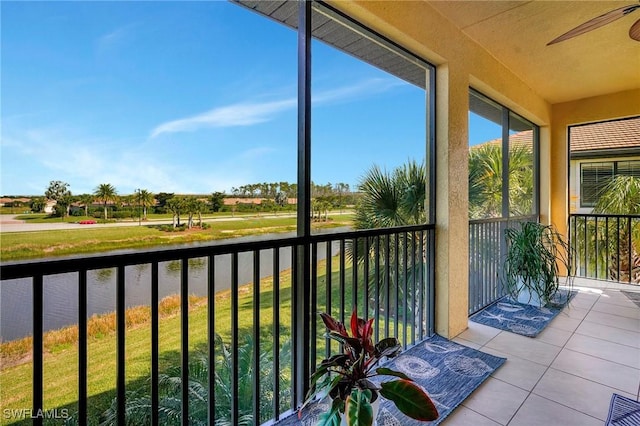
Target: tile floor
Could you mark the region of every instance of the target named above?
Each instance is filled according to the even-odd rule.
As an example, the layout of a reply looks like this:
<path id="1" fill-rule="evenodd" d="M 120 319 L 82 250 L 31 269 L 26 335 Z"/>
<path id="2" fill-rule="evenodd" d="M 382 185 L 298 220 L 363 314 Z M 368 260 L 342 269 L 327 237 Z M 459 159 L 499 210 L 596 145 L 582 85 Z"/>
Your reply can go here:
<path id="1" fill-rule="evenodd" d="M 505 363 L 441 424 L 447 426 L 481 426 L 488 425 L 533 426 L 602 426 L 607 416 L 611 396 L 613 392 L 635 399 L 640 399 L 640 308 L 618 290 L 640 291 L 640 287 L 577 278 L 574 285 L 579 292 L 568 307 L 563 310 L 538 337 L 532 339 L 471 322 L 468 329 L 453 340 L 458 342 L 507 359 Z"/>

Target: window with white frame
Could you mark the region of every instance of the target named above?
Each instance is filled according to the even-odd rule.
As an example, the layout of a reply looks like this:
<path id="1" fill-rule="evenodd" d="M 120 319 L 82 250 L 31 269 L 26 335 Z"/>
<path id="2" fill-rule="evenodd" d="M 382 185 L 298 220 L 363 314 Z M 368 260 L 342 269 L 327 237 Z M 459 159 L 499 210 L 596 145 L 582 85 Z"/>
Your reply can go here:
<path id="1" fill-rule="evenodd" d="M 640 179 L 640 160 L 631 160 L 627 161 L 616 161 L 598 162 L 580 163 L 580 203 L 581 207 L 594 207 L 597 203 L 607 184 L 616 176 L 632 176 Z"/>

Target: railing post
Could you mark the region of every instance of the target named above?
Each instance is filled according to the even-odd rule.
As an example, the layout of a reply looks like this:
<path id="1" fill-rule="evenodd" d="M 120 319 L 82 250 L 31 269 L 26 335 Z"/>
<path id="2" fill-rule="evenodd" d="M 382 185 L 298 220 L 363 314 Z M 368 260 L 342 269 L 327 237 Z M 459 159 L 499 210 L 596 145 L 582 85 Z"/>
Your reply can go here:
<path id="1" fill-rule="evenodd" d="M 87 327 L 87 271 L 82 269 L 79 273 L 78 302 L 78 394 L 78 422 L 83 425 L 87 420 L 87 360 L 88 350 Z"/>
<path id="2" fill-rule="evenodd" d="M 126 351 L 125 338 L 126 334 L 125 299 L 125 265 L 117 266 L 116 295 L 116 328 L 117 334 L 116 338 L 117 358 L 116 368 L 117 370 L 117 421 L 118 425 L 126 425 L 126 397 L 125 393 L 126 387 Z"/>
<path id="3" fill-rule="evenodd" d="M 297 161 L 298 171 L 298 182 L 297 235 L 302 238 L 302 243 L 294 248 L 296 251 L 295 274 L 293 286 L 293 346 L 292 350 L 293 360 L 293 403 L 296 408 L 302 404 L 308 388 L 308 379 L 310 371 L 310 350 L 309 346 L 310 338 L 310 293 L 308 283 L 310 275 L 310 256 L 309 237 L 311 233 L 310 225 L 311 205 L 311 175 L 310 171 L 311 159 L 311 9 L 311 1 L 299 1 L 298 6 L 298 142 L 298 157 Z"/>
<path id="4" fill-rule="evenodd" d="M 181 306 L 180 312 L 181 318 L 181 391 L 182 426 L 188 426 L 189 422 L 189 258 L 185 257 L 181 260 L 180 298 Z M 234 347 L 234 351 L 237 351 L 237 347 Z"/>
<path id="5" fill-rule="evenodd" d="M 628 266 L 629 270 L 628 277 L 628 282 L 630 283 L 632 282 L 633 268 L 633 250 L 632 243 L 631 226 L 632 218 L 628 216 L 627 221 L 627 234 L 628 242 L 627 240 L 628 248 L 627 246 L 628 252 Z"/>
<path id="6" fill-rule="evenodd" d="M 33 371 L 33 385 L 32 389 L 33 393 L 33 413 L 41 413 L 43 409 L 43 311 L 43 275 L 40 274 L 33 277 Z M 43 425 L 43 420 L 42 416 L 37 416 L 33 421 L 33 425 Z"/>

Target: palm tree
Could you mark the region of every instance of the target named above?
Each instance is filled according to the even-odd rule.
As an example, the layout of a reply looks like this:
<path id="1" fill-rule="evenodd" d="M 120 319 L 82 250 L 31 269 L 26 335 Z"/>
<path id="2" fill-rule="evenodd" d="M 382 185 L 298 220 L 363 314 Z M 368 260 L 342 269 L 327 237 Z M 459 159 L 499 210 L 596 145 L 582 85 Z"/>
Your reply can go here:
<path id="1" fill-rule="evenodd" d="M 500 217 L 502 213 L 502 150 L 501 146 L 490 144 L 485 144 L 471 149 L 469 153 L 469 213 L 471 219 L 494 217 Z"/>
<path id="2" fill-rule="evenodd" d="M 367 172 L 359 185 L 359 189 L 362 193 L 361 199 L 356 207 L 354 223 L 357 229 L 366 229 L 401 226 L 425 223 L 426 219 L 424 206 L 426 193 L 426 170 L 423 164 L 419 164 L 411 160 L 409 163 L 396 169 L 391 173 L 386 172 L 375 165 Z"/>
<path id="3" fill-rule="evenodd" d="M 633 242 L 640 241 L 640 227 L 636 221 L 636 226 L 632 226 L 632 218 L 625 218 L 617 222 L 610 221 L 611 231 L 607 230 L 605 235 L 616 235 L 609 239 L 611 258 L 611 263 L 609 267 L 609 277 L 614 280 L 623 281 L 640 282 L 640 256 Z M 627 215 L 640 215 L 640 178 L 624 175 L 618 175 L 605 186 L 594 209 L 596 213 Z M 602 242 L 599 247 L 604 247 L 606 242 Z M 631 237 L 632 243 L 630 247 L 628 242 Z"/>
<path id="4" fill-rule="evenodd" d="M 258 370 L 254 370 L 254 342 L 251 335 L 245 335 L 242 342 L 237 348 L 237 365 L 234 369 L 231 349 L 217 333 L 215 339 L 215 359 L 214 363 L 215 426 L 231 426 L 231 411 L 233 396 L 231 381 L 233 372 L 237 371 L 238 382 L 236 382 L 239 425 L 249 425 L 260 424 L 269 419 L 274 400 L 273 386 L 274 380 L 280 380 L 282 384 L 280 393 L 277 397 L 280 404 L 285 406 L 290 400 L 289 383 L 290 372 L 285 368 L 278 371 L 273 370 L 272 350 L 262 350 L 257 361 Z M 210 361 L 206 351 L 197 350 L 192 353 L 189 362 L 189 415 L 188 424 L 193 425 L 206 425 L 209 405 L 208 384 Z M 181 369 L 178 365 L 170 367 L 160 375 L 158 384 L 160 424 L 169 426 L 181 424 L 182 391 Z M 133 391 L 127 395 L 125 407 L 128 425 L 148 425 L 151 421 L 151 400 L 146 386 L 143 390 Z M 108 426 L 117 424 L 117 399 L 114 399 L 109 409 L 103 414 L 101 425 Z M 290 366 L 290 346 L 286 344 L 281 348 L 281 366 Z M 259 405 L 262 419 L 253 420 L 253 397 L 260 398 Z M 253 379 L 255 374 L 259 374 L 260 386 L 260 393 L 256 396 L 253 391 Z"/>
<path id="5" fill-rule="evenodd" d="M 509 148 L 509 202 L 510 216 L 522 216 L 531 215 L 533 209 L 534 191 L 533 154 L 531 146 L 523 145 L 516 145 Z"/>
<path id="6" fill-rule="evenodd" d="M 202 227 L 202 212 L 207 209 L 207 203 L 199 199 L 194 196 L 189 196 L 183 198 L 183 208 L 184 212 L 188 214 L 188 224 L 187 226 L 189 230 L 193 227 L 193 218 L 196 213 L 198 217 L 199 226 Z"/>
<path id="7" fill-rule="evenodd" d="M 94 190 L 94 195 L 98 200 L 102 202 L 104 210 L 104 219 L 107 220 L 107 204 L 116 200 L 117 198 L 117 192 L 114 186 L 110 184 L 106 183 L 105 184 L 101 184 Z"/>
<path id="8" fill-rule="evenodd" d="M 501 146 L 494 144 L 485 144 L 469 150 L 469 210 L 470 218 L 474 219 L 496 217 L 502 217 L 502 185 L 503 155 Z M 522 216 L 531 214 L 534 195 L 533 190 L 533 154 L 530 146 L 522 145 L 514 145 L 509 150 L 509 208 L 511 216 Z"/>
<path id="9" fill-rule="evenodd" d="M 138 190 L 138 201 L 143 210 L 143 215 L 142 220 L 147 221 L 147 211 L 148 207 L 153 205 L 155 201 L 154 194 L 145 189 Z"/>
<path id="10" fill-rule="evenodd" d="M 94 202 L 94 195 L 90 194 L 81 194 L 78 199 L 80 203 L 84 206 L 85 214 L 85 216 L 88 216 L 88 206 Z"/>
<path id="11" fill-rule="evenodd" d="M 383 228 L 422 224 L 426 223 L 425 205 L 427 178 L 425 165 L 411 161 L 407 164 L 397 168 L 390 173 L 374 165 L 365 175 L 359 185 L 361 196 L 355 210 L 354 227 L 360 229 Z M 416 242 L 411 233 L 400 235 L 397 243 L 381 238 L 379 246 L 380 252 L 376 251 L 375 239 L 371 238 L 367 241 L 359 238 L 357 246 L 351 244 L 347 246 L 347 254 L 353 259 L 355 251 L 358 258 L 354 260 L 363 265 L 365 259 L 369 258 L 371 264 L 380 255 L 381 269 L 387 270 L 389 274 L 380 274 L 378 282 L 372 275 L 368 284 L 372 295 L 377 288 L 382 300 L 389 294 L 389 306 L 396 305 L 396 297 L 414 300 L 416 295 L 404 294 L 402 283 L 419 273 L 423 261 L 419 254 L 420 250 L 404 251 L 404 247 L 415 247 Z M 424 246 L 421 252 L 425 252 Z M 405 260 L 405 252 L 408 256 Z M 407 270 L 403 269 L 406 264 Z"/>
<path id="12" fill-rule="evenodd" d="M 185 198 L 180 196 L 175 196 L 167 200 L 166 207 L 172 214 L 173 229 L 180 225 L 180 217 L 186 206 Z"/>

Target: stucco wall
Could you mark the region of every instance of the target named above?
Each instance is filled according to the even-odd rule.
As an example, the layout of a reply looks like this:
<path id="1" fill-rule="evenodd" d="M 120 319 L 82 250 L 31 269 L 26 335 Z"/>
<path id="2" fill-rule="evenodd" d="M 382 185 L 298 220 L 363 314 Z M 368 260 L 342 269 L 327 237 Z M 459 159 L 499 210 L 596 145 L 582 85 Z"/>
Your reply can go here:
<path id="1" fill-rule="evenodd" d="M 551 214 L 550 219 L 566 235 L 566 225 L 568 214 L 568 175 L 569 171 L 568 150 L 568 128 L 572 125 L 589 123 L 636 116 L 640 115 L 640 89 L 639 89 L 552 105 L 552 148 L 550 161 L 551 179 L 550 196 Z"/>
<path id="2" fill-rule="evenodd" d="M 451 338 L 467 328 L 468 275 L 468 88 L 472 87 L 540 126 L 540 202 L 541 222 L 554 223 L 565 233 L 568 208 L 568 164 L 567 129 L 569 125 L 640 115 L 640 90 L 635 90 L 553 105 L 536 94 L 535 88 L 528 87 L 520 78 L 504 66 L 424 1 L 331 1 L 332 5 L 362 23 L 437 66 L 436 144 L 437 174 L 436 241 L 436 328 L 438 333 Z"/>
<path id="3" fill-rule="evenodd" d="M 426 3 L 419 1 L 333 1 L 332 5 L 419 56 L 437 66 L 436 129 L 437 193 L 436 220 L 436 331 L 444 336 L 453 337 L 467 328 L 468 292 L 468 88 L 473 87 L 544 128 L 550 124 L 551 106 L 510 71 Z M 541 131 L 541 144 L 544 152 L 549 152 L 549 131 Z M 548 181 L 548 176 L 542 178 Z"/>

